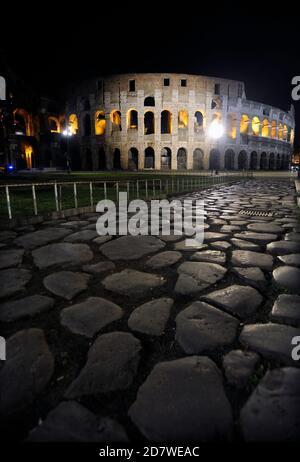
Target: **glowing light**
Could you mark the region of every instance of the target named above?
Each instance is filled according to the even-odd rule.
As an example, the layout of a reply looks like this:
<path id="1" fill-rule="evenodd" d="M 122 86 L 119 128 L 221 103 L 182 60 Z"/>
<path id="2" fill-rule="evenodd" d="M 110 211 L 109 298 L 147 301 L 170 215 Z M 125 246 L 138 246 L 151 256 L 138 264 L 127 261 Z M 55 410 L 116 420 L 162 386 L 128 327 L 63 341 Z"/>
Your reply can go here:
<path id="1" fill-rule="evenodd" d="M 69 127 L 68 127 L 61 133 L 65 136 L 70 137 L 73 135 L 72 129 Z"/>
<path id="2" fill-rule="evenodd" d="M 212 138 L 217 139 L 223 136 L 225 130 L 223 126 L 218 119 L 214 119 L 216 120 L 213 120 L 209 127 L 208 132 L 209 136 Z"/>
<path id="3" fill-rule="evenodd" d="M 12 165 L 8 165 L 8 169 L 11 170 L 15 169 L 14 168 L 14 166 Z"/>

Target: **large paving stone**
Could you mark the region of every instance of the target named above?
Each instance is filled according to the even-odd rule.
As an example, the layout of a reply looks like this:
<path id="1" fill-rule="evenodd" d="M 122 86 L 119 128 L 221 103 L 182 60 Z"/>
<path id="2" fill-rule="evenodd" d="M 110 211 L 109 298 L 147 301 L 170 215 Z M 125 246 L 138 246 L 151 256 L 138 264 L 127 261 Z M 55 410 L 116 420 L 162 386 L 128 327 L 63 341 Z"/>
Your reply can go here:
<path id="1" fill-rule="evenodd" d="M 31 329 L 20 331 L 8 339 L 6 347 L 7 358 L 3 366 L 0 370 L 0 414 L 8 415 L 20 411 L 28 406 L 33 402 L 37 395 L 43 391 L 49 382 L 54 370 L 54 359 L 49 350 L 43 331 L 39 329 Z"/>
<path id="2" fill-rule="evenodd" d="M 20 249 L 11 249 L 7 250 L 1 250 L 0 253 L 0 269 L 18 266 L 22 263 L 23 256 L 24 254 L 24 250 Z"/>
<path id="3" fill-rule="evenodd" d="M 49 412 L 45 420 L 31 432 L 27 440 L 30 442 L 76 442 L 89 443 L 128 442 L 128 438 L 122 426 L 115 421 L 107 417 L 98 416 L 91 412 L 80 404 L 74 401 L 61 402 L 56 408 Z"/>
<path id="4" fill-rule="evenodd" d="M 228 250 L 231 246 L 232 245 L 228 242 L 224 241 L 214 241 L 216 242 L 212 242 L 210 245 L 212 248 L 217 250 L 224 251 Z"/>
<path id="5" fill-rule="evenodd" d="M 93 240 L 93 239 L 97 238 L 98 234 L 96 230 L 94 229 L 95 230 L 85 229 L 87 230 L 82 230 L 68 236 L 63 240 L 66 242 L 72 243 L 89 242 Z"/>
<path id="6" fill-rule="evenodd" d="M 239 325 L 239 321 L 230 315 L 206 303 L 200 301 L 193 303 L 188 307 L 179 313 L 176 318 L 176 340 L 187 354 L 198 354 L 206 351 L 210 351 L 223 346 L 232 344 L 236 337 L 237 329 Z"/>
<path id="7" fill-rule="evenodd" d="M 146 266 L 154 269 L 158 269 L 167 267 L 171 266 L 175 264 L 182 258 L 182 254 L 180 252 L 174 251 L 165 251 L 153 256 L 147 261 Z"/>
<path id="8" fill-rule="evenodd" d="M 283 240 L 285 241 L 279 241 L 273 242 L 267 245 L 267 251 L 274 255 L 282 255 L 298 253 L 300 252 L 300 244 L 299 242 L 287 241 Z"/>
<path id="9" fill-rule="evenodd" d="M 66 327 L 74 333 L 88 337 L 92 337 L 103 328 L 109 324 L 121 318 L 123 314 L 122 309 L 117 305 L 105 299 L 98 297 L 90 297 L 78 304 L 73 305 L 62 310 L 61 315 L 61 324 Z"/>
<path id="10" fill-rule="evenodd" d="M 14 241 L 14 243 L 25 248 L 27 250 L 33 249 L 37 247 L 43 246 L 55 241 L 62 239 L 68 235 L 69 235 L 71 231 L 63 228 L 51 227 L 36 231 L 17 237 Z"/>
<path id="11" fill-rule="evenodd" d="M 272 223 L 252 223 L 247 226 L 247 228 L 248 230 L 256 232 L 268 233 L 275 234 L 279 234 L 283 232 L 283 230 L 279 225 Z"/>
<path id="12" fill-rule="evenodd" d="M 105 278 L 102 283 L 107 290 L 123 295 L 128 296 L 140 296 L 145 295 L 154 288 L 159 287 L 165 284 L 166 280 L 162 277 L 156 275 L 138 271 L 129 269 L 125 269 L 119 273 L 115 273 Z"/>
<path id="13" fill-rule="evenodd" d="M 191 257 L 191 261 L 207 262 L 215 263 L 223 265 L 226 261 L 226 255 L 224 252 L 217 250 L 203 250 L 205 251 L 195 252 Z"/>
<path id="14" fill-rule="evenodd" d="M 287 233 L 284 238 L 285 240 L 290 241 L 296 242 L 300 243 L 300 233 L 298 232 L 289 232 L 291 233 Z"/>
<path id="15" fill-rule="evenodd" d="M 2 230 L 4 231 L 0 231 L 0 242 L 4 242 L 9 240 L 14 239 L 17 237 L 17 233 L 13 231 L 9 230 Z"/>
<path id="16" fill-rule="evenodd" d="M 133 311 L 128 320 L 128 325 L 130 329 L 146 334 L 155 336 L 159 336 L 164 332 L 165 326 L 169 318 L 170 312 L 173 305 L 173 300 L 170 298 L 159 298 L 146 303 L 140 306 Z"/>
<path id="17" fill-rule="evenodd" d="M 24 289 L 27 284 L 31 280 L 32 276 L 31 272 L 29 270 L 21 269 L 9 268 L 11 269 L 5 269 L 0 272 L 0 279 L 1 283 L 0 288 L 0 298 L 7 297 L 16 294 Z"/>
<path id="18" fill-rule="evenodd" d="M 271 318 L 275 321 L 280 322 L 294 326 L 300 326 L 300 295 L 281 294 L 276 300 L 273 306 L 271 314 Z"/>
<path id="19" fill-rule="evenodd" d="M 214 263 L 198 262 L 184 262 L 179 266 L 178 270 L 179 276 L 176 283 L 175 288 L 175 292 L 184 295 L 190 295 L 197 294 L 211 285 L 214 284 L 225 276 L 227 269 L 219 265 Z"/>
<path id="20" fill-rule="evenodd" d="M 245 440 L 251 442 L 299 442 L 300 438 L 300 370 L 290 367 L 268 371 L 248 400 L 241 411 L 240 420 L 241 429 Z"/>
<path id="21" fill-rule="evenodd" d="M 223 359 L 223 366 L 225 373 L 226 378 L 229 384 L 236 387 L 240 389 L 244 388 L 246 386 L 249 379 L 253 373 L 256 366 L 259 360 L 259 356 L 255 352 L 238 350 L 233 350 L 225 355 Z"/>
<path id="22" fill-rule="evenodd" d="M 223 389 L 221 374 L 214 363 L 209 358 L 195 356 L 172 361 L 159 363 L 154 368 L 144 383 L 139 389 L 136 400 L 129 410 L 129 416 L 145 437 L 150 441 L 174 442 L 193 441 L 200 442 L 222 440 L 230 440 L 232 430 L 232 415 L 230 405 Z"/>
<path id="23" fill-rule="evenodd" d="M 113 236 L 107 235 L 105 236 L 99 236 L 94 239 L 93 240 L 92 242 L 96 244 L 101 245 L 111 240 L 112 240 Z"/>
<path id="24" fill-rule="evenodd" d="M 252 286 L 261 289 L 266 287 L 267 281 L 262 270 L 260 268 L 254 267 L 236 267 L 232 268 L 232 270 L 233 274 L 234 273 L 242 280 L 246 283 Z"/>
<path id="25" fill-rule="evenodd" d="M 158 251 L 165 247 L 166 244 L 159 239 L 153 236 L 124 236 L 113 240 L 101 246 L 100 249 L 103 255 L 112 260 L 135 260 Z"/>
<path id="26" fill-rule="evenodd" d="M 107 261 L 100 261 L 100 262 L 93 264 L 88 265 L 84 265 L 82 268 L 83 271 L 93 274 L 100 274 L 106 272 L 113 271 L 116 267 L 116 266 L 113 262 Z"/>
<path id="27" fill-rule="evenodd" d="M 67 271 L 61 271 L 49 275 L 44 278 L 43 283 L 47 290 L 58 296 L 62 297 L 68 300 L 70 300 L 83 291 L 87 289 L 88 282 L 90 278 L 90 276 L 84 273 Z"/>
<path id="28" fill-rule="evenodd" d="M 256 251 L 254 250 L 259 250 L 259 245 L 249 242 L 245 240 L 241 239 L 232 238 L 231 241 L 234 246 L 237 247 L 242 250 L 251 250 Z"/>
<path id="29" fill-rule="evenodd" d="M 208 245 L 204 244 L 198 244 L 197 241 L 193 242 L 192 241 L 192 245 L 187 245 L 186 243 L 186 239 L 183 240 L 175 243 L 174 246 L 174 250 L 179 251 L 187 251 L 204 250 L 208 248 Z"/>
<path id="30" fill-rule="evenodd" d="M 229 236 L 224 233 L 214 232 L 205 232 L 204 235 L 204 243 L 205 243 L 222 240 L 226 239 Z"/>
<path id="31" fill-rule="evenodd" d="M 233 236 L 238 239 L 251 241 L 256 242 L 261 245 L 266 244 L 267 244 L 276 240 L 277 239 L 277 235 L 276 234 L 266 233 L 257 233 L 249 231 L 242 231 L 241 233 L 237 233 Z"/>
<path id="32" fill-rule="evenodd" d="M 234 250 L 232 253 L 232 257 L 231 261 L 233 265 L 240 267 L 240 266 L 245 267 L 258 267 L 267 271 L 271 271 L 273 267 L 273 256 L 262 253 L 244 250 Z"/>
<path id="33" fill-rule="evenodd" d="M 202 299 L 219 307 L 226 310 L 242 319 L 245 319 L 255 313 L 262 302 L 263 298 L 255 288 L 247 286 L 235 285 L 230 286 L 210 293 L 202 297 Z"/>
<path id="34" fill-rule="evenodd" d="M 294 253 L 296 254 L 292 254 L 286 255 L 278 256 L 278 259 L 283 263 L 290 266 L 300 266 L 300 253 Z"/>
<path id="35" fill-rule="evenodd" d="M 292 348 L 292 339 L 296 336 L 300 336 L 300 329 L 293 327 L 272 323 L 260 324 L 247 325 L 244 327 L 240 336 L 240 341 L 243 345 L 260 354 L 265 358 L 281 362 L 286 365 L 300 366 L 291 358 Z"/>
<path id="36" fill-rule="evenodd" d="M 54 265 L 67 266 L 81 265 L 86 263 L 93 259 L 93 253 L 87 244 L 83 244 L 58 243 L 56 244 L 51 244 L 37 249 L 32 252 L 33 259 L 36 266 L 41 269 L 44 269 Z"/>
<path id="37" fill-rule="evenodd" d="M 31 296 L 26 297 L 16 300 L 9 301 L 0 305 L 0 321 L 9 322 L 32 316 L 49 311 L 54 305 L 54 301 L 52 298 L 36 294 Z"/>
<path id="38" fill-rule="evenodd" d="M 292 292 L 300 295 L 300 268 L 296 268 L 291 266 L 283 265 L 285 266 L 280 266 L 273 271 L 273 277 L 275 281 L 279 286 Z"/>
<path id="39" fill-rule="evenodd" d="M 141 345 L 139 340 L 131 334 L 123 332 L 112 332 L 98 336 L 89 351 L 87 362 L 77 377 L 67 390 L 66 395 L 67 398 L 74 398 L 82 396 L 127 389 L 131 384 L 136 374 L 140 358 Z"/>
<path id="40" fill-rule="evenodd" d="M 62 223 L 59 225 L 66 228 L 71 228 L 71 229 L 75 228 L 75 229 L 89 224 L 89 221 L 83 220 L 79 220 L 75 221 L 71 221 Z"/>

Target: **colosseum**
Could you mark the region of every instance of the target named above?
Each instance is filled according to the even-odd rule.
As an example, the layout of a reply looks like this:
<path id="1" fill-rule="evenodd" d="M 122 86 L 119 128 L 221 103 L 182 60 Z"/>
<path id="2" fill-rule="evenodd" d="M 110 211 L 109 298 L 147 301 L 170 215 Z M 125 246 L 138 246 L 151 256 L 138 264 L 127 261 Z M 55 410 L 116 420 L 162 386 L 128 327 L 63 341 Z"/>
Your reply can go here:
<path id="1" fill-rule="evenodd" d="M 72 94 L 67 103 L 66 114 L 66 130 L 72 135 L 71 148 L 72 169 L 81 168 L 87 170 L 109 169 L 142 170 L 148 169 L 163 170 L 275 170 L 288 169 L 293 146 L 295 123 L 293 106 L 287 113 L 280 109 L 247 99 L 244 82 L 196 75 L 148 73 L 150 74 L 124 74 L 95 79 L 83 83 L 72 89 Z"/>

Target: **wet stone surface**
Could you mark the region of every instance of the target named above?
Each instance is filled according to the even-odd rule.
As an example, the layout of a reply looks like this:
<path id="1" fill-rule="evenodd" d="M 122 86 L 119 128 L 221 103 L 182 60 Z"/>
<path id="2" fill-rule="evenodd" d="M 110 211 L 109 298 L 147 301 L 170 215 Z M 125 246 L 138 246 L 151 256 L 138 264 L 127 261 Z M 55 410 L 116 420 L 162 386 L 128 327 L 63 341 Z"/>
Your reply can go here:
<path id="1" fill-rule="evenodd" d="M 7 360 L 0 363 L 0 418 L 3 439 L 38 441 L 90 441 L 103 443 L 133 441 L 175 441 L 179 444 L 188 441 L 299 441 L 299 363 L 291 357 L 292 339 L 300 335 L 299 278 L 300 230 L 293 183 L 283 178 L 245 181 L 199 191 L 178 198 L 204 199 L 205 243 L 186 246 L 186 236 L 99 236 L 96 232 L 97 212 L 37 224 L 0 229 L 0 312 L 1 334 L 7 341 Z M 247 216 L 239 213 L 244 209 L 271 211 L 272 217 Z"/>

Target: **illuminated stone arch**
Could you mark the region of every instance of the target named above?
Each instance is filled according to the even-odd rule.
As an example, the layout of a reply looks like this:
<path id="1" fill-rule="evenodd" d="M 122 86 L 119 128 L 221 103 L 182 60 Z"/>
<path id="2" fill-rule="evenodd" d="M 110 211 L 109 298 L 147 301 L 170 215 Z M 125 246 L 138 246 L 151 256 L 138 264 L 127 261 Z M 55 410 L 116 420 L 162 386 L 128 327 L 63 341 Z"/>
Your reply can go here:
<path id="1" fill-rule="evenodd" d="M 105 134 L 106 126 L 106 122 L 105 115 L 104 111 L 97 111 L 95 114 L 95 134 L 101 136 L 102 136 Z"/>
<path id="2" fill-rule="evenodd" d="M 258 116 L 254 116 L 252 119 L 251 127 L 252 129 L 252 134 L 255 136 L 259 136 L 260 134 L 260 128 L 261 124 L 260 120 Z"/>
<path id="3" fill-rule="evenodd" d="M 272 120 L 271 125 L 271 137 L 272 139 L 276 139 L 277 137 L 277 122 L 274 120 Z"/>
<path id="4" fill-rule="evenodd" d="M 188 124 L 189 118 L 188 111 L 184 109 L 180 109 L 178 113 L 178 129 L 186 129 L 188 128 Z"/>
<path id="5" fill-rule="evenodd" d="M 281 123 L 279 123 L 278 130 L 278 138 L 279 140 L 283 140 L 283 124 Z"/>
<path id="6" fill-rule="evenodd" d="M 239 170 L 243 170 L 247 169 L 248 165 L 248 163 L 247 152 L 245 150 L 241 150 L 238 156 L 238 168 Z"/>
<path id="7" fill-rule="evenodd" d="M 274 170 L 275 168 L 275 155 L 272 151 L 272 153 L 270 153 L 269 160 L 269 170 Z"/>
<path id="8" fill-rule="evenodd" d="M 243 134 L 248 134 L 248 132 L 250 121 L 249 116 L 245 114 L 243 114 L 240 121 L 240 133 Z"/>
<path id="9" fill-rule="evenodd" d="M 251 152 L 250 157 L 250 169 L 252 170 L 256 170 L 258 165 L 258 155 L 256 151 L 252 151 L 254 152 Z"/>
<path id="10" fill-rule="evenodd" d="M 60 133 L 61 131 L 60 123 L 58 118 L 54 116 L 49 116 L 48 119 L 49 126 L 51 133 Z"/>
<path id="11" fill-rule="evenodd" d="M 113 169 L 120 170 L 121 168 L 121 153 L 119 148 L 115 148 L 113 152 Z"/>
<path id="12" fill-rule="evenodd" d="M 128 155 L 128 169 L 131 170 L 138 170 L 138 165 L 139 153 L 137 148 L 133 147 L 132 146 L 129 150 Z"/>
<path id="13" fill-rule="evenodd" d="M 269 137 L 269 129 L 270 123 L 269 125 L 269 120 L 265 118 L 262 123 L 262 134 L 261 132 L 262 137 Z"/>
<path id="14" fill-rule="evenodd" d="M 204 122 L 204 117 L 202 112 L 200 111 L 196 111 L 194 115 L 194 132 L 197 133 L 202 131 L 203 130 Z"/>
<path id="15" fill-rule="evenodd" d="M 112 131 L 120 131 L 122 130 L 121 119 L 121 113 L 120 111 L 115 109 L 116 110 L 112 110 L 110 114 L 110 118 L 112 129 Z"/>
<path id="16" fill-rule="evenodd" d="M 150 111 L 146 111 L 144 115 L 144 134 L 146 135 L 150 135 L 155 133 L 155 117 L 154 112 Z"/>
<path id="17" fill-rule="evenodd" d="M 196 170 L 202 170 L 204 167 L 203 163 L 204 157 L 204 152 L 200 148 L 196 148 L 193 153 L 193 169 Z"/>
<path id="18" fill-rule="evenodd" d="M 187 150 L 184 148 L 182 147 L 178 149 L 177 154 L 177 170 L 186 170 L 187 168 Z"/>
<path id="19" fill-rule="evenodd" d="M 276 170 L 280 170 L 281 166 L 281 157 L 279 153 L 278 152 L 276 159 Z"/>
<path id="20" fill-rule="evenodd" d="M 127 118 L 127 129 L 130 130 L 137 130 L 138 128 L 138 113 L 136 109 L 129 109 L 127 113 L 126 120 Z"/>
<path id="21" fill-rule="evenodd" d="M 172 132 L 172 113 L 168 110 L 163 110 L 161 113 L 161 133 L 164 134 L 171 134 Z"/>
<path id="22" fill-rule="evenodd" d="M 285 141 L 287 141 L 288 133 L 288 128 L 286 124 L 284 124 L 283 127 L 283 138 L 281 138 Z"/>
<path id="23" fill-rule="evenodd" d="M 161 151 L 161 169 L 163 170 L 167 170 L 171 169 L 171 163 L 172 153 L 170 148 L 168 147 L 163 147 Z"/>
<path id="24" fill-rule="evenodd" d="M 227 114 L 227 123 L 226 121 L 227 136 L 232 139 L 236 139 L 237 133 L 237 117 L 235 113 L 231 113 Z"/>
<path id="25" fill-rule="evenodd" d="M 294 139 L 295 135 L 294 129 L 291 129 L 290 140 L 291 145 L 295 144 L 294 143 Z"/>
<path id="26" fill-rule="evenodd" d="M 144 99 L 144 106 L 147 107 L 155 107 L 155 98 L 153 96 L 149 96 Z"/>
<path id="27" fill-rule="evenodd" d="M 224 168 L 227 170 L 234 170 L 235 166 L 235 152 L 231 149 L 227 149 L 225 153 L 224 160 Z"/>
<path id="28" fill-rule="evenodd" d="M 144 167 L 145 169 L 149 168 L 154 169 L 155 163 L 155 153 L 153 148 L 149 146 L 145 150 L 144 163 Z"/>
<path id="29" fill-rule="evenodd" d="M 267 168 L 267 156 L 266 152 L 262 152 L 260 158 L 260 170 L 266 170 Z"/>
<path id="30" fill-rule="evenodd" d="M 209 159 L 209 169 L 212 170 L 219 170 L 220 168 L 220 151 L 216 149 L 212 149 L 210 152 Z"/>
<path id="31" fill-rule="evenodd" d="M 21 131 L 24 135 L 28 136 L 32 136 L 33 132 L 32 119 L 29 113 L 25 110 L 21 108 L 17 108 L 14 112 L 14 119 L 15 127 L 16 131 Z"/>
<path id="32" fill-rule="evenodd" d="M 73 113 L 69 115 L 68 122 L 69 128 L 72 134 L 75 135 L 77 133 L 78 129 L 78 120 L 77 115 Z"/>

